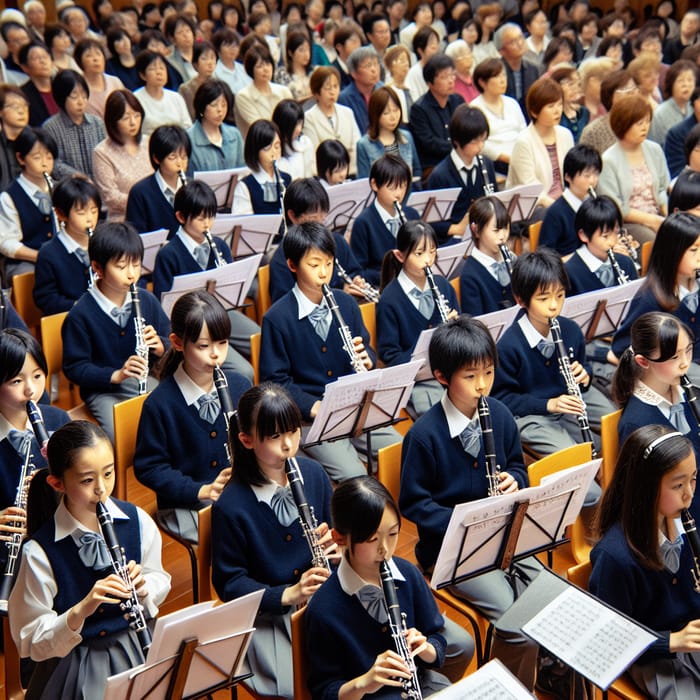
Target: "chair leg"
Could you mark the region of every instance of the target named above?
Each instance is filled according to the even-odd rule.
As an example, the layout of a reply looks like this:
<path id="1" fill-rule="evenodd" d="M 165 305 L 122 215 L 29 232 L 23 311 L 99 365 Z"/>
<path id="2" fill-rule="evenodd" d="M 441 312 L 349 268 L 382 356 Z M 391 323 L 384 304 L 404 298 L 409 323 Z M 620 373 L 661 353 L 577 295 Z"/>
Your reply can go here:
<path id="1" fill-rule="evenodd" d="M 192 582 L 193 604 L 200 603 L 199 596 L 198 564 L 196 550 L 197 545 L 185 539 L 178 533 L 173 531 L 164 524 L 158 513 L 156 513 L 155 519 L 158 526 L 162 531 L 185 548 L 189 556 L 190 560 Z"/>

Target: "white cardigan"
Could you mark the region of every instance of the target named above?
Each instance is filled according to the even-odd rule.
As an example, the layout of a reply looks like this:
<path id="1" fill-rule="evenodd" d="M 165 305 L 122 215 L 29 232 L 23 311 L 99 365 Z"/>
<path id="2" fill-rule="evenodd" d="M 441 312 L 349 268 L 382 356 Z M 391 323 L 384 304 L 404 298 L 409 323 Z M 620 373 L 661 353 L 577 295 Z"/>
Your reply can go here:
<path id="1" fill-rule="evenodd" d="M 303 132 L 311 141 L 315 152 L 321 142 L 330 139 L 339 140 L 347 149 L 350 157 L 349 174 L 354 176 L 357 172 L 356 159 L 356 145 L 360 138 L 361 134 L 352 110 L 344 105 L 336 104 L 335 109 L 336 113 L 334 126 L 316 104 L 309 110 L 305 112 Z"/>

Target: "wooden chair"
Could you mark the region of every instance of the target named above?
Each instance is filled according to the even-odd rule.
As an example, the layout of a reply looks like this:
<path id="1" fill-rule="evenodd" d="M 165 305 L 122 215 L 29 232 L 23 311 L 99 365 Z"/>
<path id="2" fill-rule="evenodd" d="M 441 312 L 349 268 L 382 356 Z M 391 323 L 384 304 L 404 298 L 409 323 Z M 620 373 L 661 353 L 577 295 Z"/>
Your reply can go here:
<path id="1" fill-rule="evenodd" d="M 461 295 L 460 278 L 459 276 L 450 280 L 450 283 L 455 291 L 460 307 L 461 309 Z"/>
<path id="2" fill-rule="evenodd" d="M 402 443 L 398 442 L 378 450 L 377 473 L 377 478 L 387 489 L 398 504 L 400 485 L 401 453 Z"/>
<path id="3" fill-rule="evenodd" d="M 211 581 L 211 563 L 212 555 L 211 548 L 212 544 L 211 529 L 211 516 L 212 506 L 208 505 L 198 511 L 198 534 L 199 540 L 197 548 L 198 577 L 199 587 L 199 601 L 205 601 L 214 599 Z"/>
<path id="4" fill-rule="evenodd" d="M 39 337 L 40 330 L 41 312 L 34 302 L 33 295 L 33 291 L 35 280 L 35 272 L 27 272 L 13 276 L 12 283 L 12 298 L 13 304 L 18 314 L 25 322 L 35 337 Z"/>
<path id="5" fill-rule="evenodd" d="M 261 325 L 263 316 L 272 304 L 269 285 L 270 285 L 270 265 L 261 265 L 258 270 L 258 289 L 256 303 L 257 322 Z"/>
<path id="6" fill-rule="evenodd" d="M 530 246 L 530 251 L 533 252 L 537 248 L 541 231 L 542 225 L 542 221 L 539 221 L 528 226 L 528 235 Z"/>
<path id="7" fill-rule="evenodd" d="M 544 477 L 566 468 L 579 465 L 590 461 L 592 457 L 592 447 L 590 442 L 574 445 L 546 456 L 528 466 L 528 474 L 530 485 L 537 486 Z M 571 550 L 575 560 L 579 563 L 588 560 L 591 548 L 585 539 L 585 529 L 579 516 L 570 530 Z M 548 563 L 551 568 L 551 549 L 548 553 Z"/>
<path id="8" fill-rule="evenodd" d="M 641 266 L 640 274 L 643 276 L 645 275 L 649 264 L 650 259 L 654 241 L 647 241 L 641 244 L 639 257 Z"/>
<path id="9" fill-rule="evenodd" d="M 254 375 L 254 384 L 257 385 L 260 381 L 260 360 L 261 338 L 261 333 L 259 332 L 250 336 L 251 359 L 250 360 Z"/>
<path id="10" fill-rule="evenodd" d="M 113 405 L 114 426 L 115 472 L 115 483 L 114 494 L 116 498 L 123 500 L 129 500 L 128 478 L 129 470 L 133 470 L 133 464 L 138 426 L 144 401 L 149 394 L 141 395 Z"/>
<path id="11" fill-rule="evenodd" d="M 601 417 L 601 440 L 602 462 L 600 476 L 601 486 L 604 490 L 611 482 L 615 467 L 619 451 L 619 437 L 618 428 L 622 411 L 621 409 Z"/>
<path id="12" fill-rule="evenodd" d="M 304 618 L 306 607 L 303 607 L 292 614 L 291 621 L 292 654 L 293 670 L 293 676 L 294 696 L 295 700 L 311 700 L 311 694 L 309 690 L 307 682 L 309 670 L 309 661 L 307 653 L 306 638 L 306 630 Z"/>
<path id="13" fill-rule="evenodd" d="M 376 303 L 368 303 L 359 304 L 360 306 L 363 322 L 369 334 L 370 341 L 370 345 L 376 352 Z"/>
<path id="14" fill-rule="evenodd" d="M 17 648 L 11 635 L 8 615 L 4 613 L 2 623 L 4 643 L 4 697 L 8 700 L 20 700 L 24 698 L 26 692 L 21 683 L 20 662 L 20 656 Z"/>

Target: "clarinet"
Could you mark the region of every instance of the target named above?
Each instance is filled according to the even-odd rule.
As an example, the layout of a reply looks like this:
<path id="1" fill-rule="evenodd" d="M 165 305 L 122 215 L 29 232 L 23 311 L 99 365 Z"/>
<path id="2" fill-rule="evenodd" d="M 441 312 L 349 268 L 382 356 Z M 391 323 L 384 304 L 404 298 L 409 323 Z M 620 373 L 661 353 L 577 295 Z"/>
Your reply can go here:
<path id="1" fill-rule="evenodd" d="M 13 532 L 10 537 L 5 543 L 8 553 L 5 569 L 0 586 L 0 611 L 6 612 L 8 608 L 8 601 L 14 580 L 22 542 L 25 536 L 25 532 Z M 28 480 L 36 468 L 32 460 L 31 440 L 27 440 L 24 457 L 15 497 L 14 507 L 26 510 L 28 491 Z M 13 520 L 9 525 L 24 530 L 23 523 Z"/>
<path id="2" fill-rule="evenodd" d="M 26 411 L 36 438 L 40 448 L 40 453 L 45 460 L 47 456 L 47 446 L 49 438 L 41 412 L 37 404 L 30 399 L 26 404 Z"/>
<path id="3" fill-rule="evenodd" d="M 449 303 L 439 290 L 435 280 L 430 266 L 426 265 L 424 269 L 427 281 L 440 315 L 441 323 L 446 323 L 450 312 Z"/>
<path id="4" fill-rule="evenodd" d="M 356 373 L 368 371 L 362 360 L 355 350 L 355 348 L 350 330 L 343 319 L 332 291 L 327 284 L 322 284 L 322 292 L 327 305 L 336 320 L 343 347 L 348 356 L 353 369 Z"/>
<path id="5" fill-rule="evenodd" d="M 597 455 L 594 445 L 588 417 L 580 388 L 573 375 L 571 370 L 569 357 L 564 346 L 561 334 L 560 325 L 557 318 L 551 318 L 549 321 L 552 335 L 558 359 L 559 370 L 565 382 L 568 394 L 579 399 L 583 407 L 583 413 L 576 416 L 581 432 L 583 442 L 591 442 L 592 446 L 592 456 L 594 459 Z"/>
<path id="6" fill-rule="evenodd" d="M 482 174 L 483 182 L 483 192 L 484 196 L 490 196 L 494 194 L 495 190 L 494 184 L 490 182 L 490 181 L 483 157 L 478 154 L 477 159 Z"/>
<path id="7" fill-rule="evenodd" d="M 114 573 L 119 576 L 130 591 L 130 598 L 120 603 L 120 608 L 125 611 L 130 627 L 136 634 L 145 657 L 152 641 L 150 632 L 147 626 L 143 612 L 143 607 L 140 602 L 132 580 L 129 574 L 128 567 L 124 550 L 119 543 L 114 529 L 112 517 L 103 502 L 98 502 L 96 508 L 98 522 L 109 553 Z"/>
<path id="8" fill-rule="evenodd" d="M 363 285 L 355 285 L 352 279 L 343 267 L 337 258 L 335 258 L 335 266 L 340 277 L 348 284 L 359 288 L 362 294 L 368 302 L 373 303 L 378 302 L 380 295 L 379 291 L 369 283 L 365 281 Z"/>
<path id="9" fill-rule="evenodd" d="M 498 245 L 499 250 L 503 258 L 503 260 L 506 264 L 506 268 L 512 277 L 512 262 L 509 250 L 506 244 L 503 243 Z"/>
<path id="10" fill-rule="evenodd" d="M 303 482 L 298 463 L 295 457 L 286 459 L 285 466 L 290 489 L 296 506 L 300 515 L 300 522 L 303 534 L 310 548 L 312 560 L 312 566 L 324 568 L 330 572 L 330 564 L 321 545 L 316 531 L 318 526 L 313 507 L 308 504 L 303 487 Z"/>
<path id="11" fill-rule="evenodd" d="M 697 389 L 686 375 L 680 377 L 680 383 L 684 391 L 686 398 L 698 425 L 700 428 L 700 407 L 697 402 L 698 394 Z"/>
<path id="12" fill-rule="evenodd" d="M 4 291 L 0 287 L 0 331 L 5 329 L 7 320 L 7 312 L 6 301 Z"/>
<path id="13" fill-rule="evenodd" d="M 221 268 L 227 264 L 221 253 L 218 248 L 215 244 L 213 237 L 210 230 L 206 229 L 203 233 L 205 239 L 209 245 L 211 250 L 214 251 L 216 268 Z"/>
<path id="14" fill-rule="evenodd" d="M 45 170 L 42 174 L 47 186 L 49 194 L 52 198 L 55 184 L 53 179 L 50 174 Z"/>
<path id="15" fill-rule="evenodd" d="M 187 179 L 185 174 L 183 170 L 179 170 L 178 173 L 178 178 L 181 184 L 181 186 L 185 186 L 187 183 Z"/>
<path id="16" fill-rule="evenodd" d="M 130 293 L 133 309 L 136 345 L 135 348 L 135 354 L 147 362 L 149 358 L 149 349 L 144 338 L 144 332 L 145 322 L 142 316 L 140 302 L 137 285 L 133 282 L 130 286 Z M 148 370 L 146 370 L 138 380 L 138 394 L 143 395 L 147 393 L 147 384 Z"/>
<path id="17" fill-rule="evenodd" d="M 273 163 L 273 168 L 278 196 L 279 203 L 280 209 L 280 213 L 284 214 L 284 199 L 285 191 L 284 182 L 281 176 L 276 159 Z"/>
<path id="18" fill-rule="evenodd" d="M 406 624 L 406 615 L 401 612 L 395 585 L 388 563 L 384 560 L 380 565 L 380 574 L 383 591 L 388 612 L 390 628 L 396 651 L 406 665 L 411 675 L 410 679 L 403 680 L 403 689 L 402 698 L 407 698 L 413 700 L 422 700 L 422 694 L 418 678 L 416 665 L 405 638 Z"/>
<path id="19" fill-rule="evenodd" d="M 92 267 L 90 262 L 88 267 L 89 273 L 89 283 L 88 287 L 91 288 L 95 285 L 96 280 L 96 276 L 95 272 Z M 94 234 L 94 229 L 88 226 L 86 229 L 86 232 L 89 240 Z"/>
<path id="20" fill-rule="evenodd" d="M 625 272 L 622 269 L 617 261 L 612 248 L 607 249 L 607 256 L 615 275 L 618 285 L 621 286 L 627 284 L 629 281 L 629 279 Z"/>
<path id="21" fill-rule="evenodd" d="M 229 467 L 233 467 L 233 435 L 232 422 L 237 413 L 233 406 L 226 377 L 222 369 L 216 364 L 213 371 L 214 379 L 214 383 L 218 396 L 225 422 L 227 436 L 226 449 Z"/>
<path id="22" fill-rule="evenodd" d="M 404 225 L 407 221 L 406 217 L 404 213 L 401 205 L 399 201 L 394 201 L 394 208 L 399 219 L 401 225 Z"/>
<path id="23" fill-rule="evenodd" d="M 499 487 L 500 481 L 499 477 L 500 473 L 500 467 L 497 463 L 494 437 L 490 411 L 486 397 L 480 396 L 478 402 L 478 416 L 483 440 L 485 461 L 486 465 L 486 476 L 488 484 L 488 496 L 497 496 L 501 494 Z"/>
<path id="24" fill-rule="evenodd" d="M 693 566 L 691 569 L 691 573 L 694 583 L 694 590 L 700 594 L 700 537 L 697 532 L 695 521 L 689 510 L 685 509 L 681 513 L 681 521 L 690 547 L 693 555 Z"/>

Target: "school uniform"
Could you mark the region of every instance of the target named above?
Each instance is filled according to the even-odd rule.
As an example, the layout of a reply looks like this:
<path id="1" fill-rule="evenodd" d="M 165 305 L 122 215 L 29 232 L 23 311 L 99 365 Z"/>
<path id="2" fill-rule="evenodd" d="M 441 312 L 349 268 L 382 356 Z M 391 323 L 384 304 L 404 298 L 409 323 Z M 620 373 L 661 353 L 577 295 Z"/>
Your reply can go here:
<path id="1" fill-rule="evenodd" d="M 167 227 L 169 231 L 168 239 L 172 238 L 180 225 L 175 215 L 173 204 L 169 201 L 168 196 L 173 198 L 180 184 L 173 193 L 163 180 L 158 171 L 139 181 L 132 186 L 129 192 L 126 209 L 126 221 L 132 223 L 139 233 L 144 233 Z M 169 195 L 164 192 L 166 188 L 171 191 Z"/>
<path id="2" fill-rule="evenodd" d="M 401 224 L 397 212 L 388 213 L 375 199 L 373 204 L 364 209 L 358 216 L 353 224 L 350 246 L 361 268 L 364 279 L 375 286 L 379 284 L 383 258 L 388 251 L 396 248 L 396 234 Z M 420 219 L 418 212 L 411 207 L 404 207 L 403 212 L 406 220 L 416 220 Z"/>
<path id="3" fill-rule="evenodd" d="M 340 687 L 348 681 L 367 672 L 381 653 L 395 648 L 384 609 L 377 613 L 377 620 L 358 597 L 365 586 L 370 586 L 382 597 L 381 589 L 371 584 L 366 584 L 353 570 L 344 558 L 339 567 L 311 598 L 305 615 L 309 658 L 315 659 L 310 669 L 308 682 L 313 700 L 337 698 Z M 445 656 L 446 641 L 441 632 L 443 621 L 427 584 L 415 567 L 410 562 L 395 556 L 390 561 L 401 612 L 406 615 L 406 627 L 420 630 L 436 650 L 437 660 L 430 666 L 415 656 L 421 686 L 424 672 L 441 666 Z M 397 699 L 402 697 L 401 688 L 383 686 L 372 697 Z M 444 685 L 448 685 L 447 679 L 442 677 Z M 438 676 L 433 670 L 430 675 Z"/>
<path id="4" fill-rule="evenodd" d="M 57 236 L 41 247 L 35 267 L 35 283 L 33 294 L 35 303 L 44 316 L 68 311 L 88 288 L 90 277 L 90 263 L 87 250 L 83 248 L 62 229 Z M 85 256 L 86 262 L 82 260 L 80 256 Z"/>
<path id="5" fill-rule="evenodd" d="M 310 411 L 315 402 L 322 399 L 326 384 L 353 372 L 349 357 L 343 347 L 336 319 L 331 315 L 325 340 L 317 333 L 310 317 L 317 307 L 296 286 L 274 304 L 263 317 L 260 359 L 260 376 L 262 381 L 272 381 L 285 387 L 299 407 L 305 421 L 311 422 Z M 336 481 L 367 473 L 354 447 L 366 445 L 364 436 L 352 441 L 345 439 L 306 448 L 305 452 L 322 463 L 332 478 Z M 359 307 L 352 297 L 339 290 L 333 293 L 341 315 L 350 332 L 351 337 L 361 336 L 366 350 L 374 364 L 377 358 L 369 345 L 369 335 L 364 325 Z M 390 427 L 372 431 L 372 450 L 400 441 L 400 435 Z"/>
<path id="6" fill-rule="evenodd" d="M 405 435 L 402 448 L 401 485 L 399 503 L 403 515 L 417 524 L 419 539 L 414 551 L 423 570 L 431 570 L 435 563 L 454 508 L 458 504 L 488 497 L 488 483 L 482 440 L 469 447 L 472 453 L 465 451 L 460 435 L 477 417 L 467 417 L 457 409 L 444 391 L 443 398 L 418 420 Z M 515 479 L 520 489 L 529 486 L 518 429 L 509 409 L 495 398 L 487 397 L 492 421 L 497 463 Z M 452 587 L 452 592 L 469 601 L 495 622 L 517 597 L 507 576 L 498 570 Z M 528 642 L 524 636 L 511 630 L 499 630 L 494 641 L 499 657 L 511 671 L 532 688 L 537 655 L 537 646 Z M 518 563 L 517 589 L 519 594 L 541 568 L 533 558 Z"/>
<path id="7" fill-rule="evenodd" d="M 502 261 L 491 258 L 475 247 L 463 265 L 460 275 L 460 288 L 462 303 L 462 312 L 477 316 L 501 310 L 514 305 L 515 301 L 511 290 L 510 273 L 506 270 L 501 281 L 495 266 L 499 266 Z M 513 264 L 514 256 L 511 256 L 510 264 Z M 507 278 L 507 284 L 502 284 Z"/>
<path id="8" fill-rule="evenodd" d="M 434 301 L 427 282 L 423 290 L 418 289 L 403 271 L 385 287 L 376 308 L 377 345 L 378 355 L 385 365 L 392 366 L 408 362 L 420 334 L 424 330 L 438 326 L 442 322 L 439 310 Z M 440 399 L 443 393 L 443 388 L 435 379 L 416 383 L 411 394 L 411 402 L 417 414 L 421 415 Z M 449 282 L 443 276 L 435 275 L 435 281 L 439 291 L 445 299 L 450 309 L 459 309 L 456 293 Z M 420 310 L 421 302 L 413 296 L 414 293 L 426 294 L 432 303 L 432 315 L 427 319 Z"/>
<path id="9" fill-rule="evenodd" d="M 30 332 L 24 320 L 20 317 L 5 293 L 1 288 L 0 290 L 0 330 L 3 330 L 7 328 L 14 328 L 22 330 L 28 333 Z"/>
<path id="10" fill-rule="evenodd" d="M 671 555 L 663 570 L 657 571 L 644 567 L 632 552 L 620 524 L 616 523 L 610 528 L 591 552 L 592 571 L 589 583 L 590 592 L 620 612 L 653 630 L 659 636 L 628 670 L 635 682 L 652 697 L 676 698 L 680 699 L 696 697 L 700 694 L 700 653 L 670 652 L 670 634 L 685 627 L 689 621 L 700 618 L 700 597 L 695 591 L 691 571 L 694 567 L 692 553 L 685 538 L 678 538 L 681 545 L 677 566 Z M 669 546 L 667 539 L 662 547 Z"/>
<path id="11" fill-rule="evenodd" d="M 274 178 L 270 179 L 265 171 L 256 171 L 252 172 L 240 181 L 234 192 L 232 210 L 233 214 L 242 215 L 265 214 L 280 214 L 282 210 L 281 202 L 285 191 L 291 183 L 291 176 L 286 172 L 279 170 L 279 181 Z"/>
<path id="12" fill-rule="evenodd" d="M 284 253 L 283 241 L 276 249 L 270 260 L 270 278 L 269 291 L 273 302 L 278 300 L 294 287 L 295 281 L 294 275 L 289 268 Z M 351 278 L 361 275 L 362 271 L 350 247 L 343 234 L 336 232 L 333 235 L 336 247 L 336 259 Z M 338 272 L 338 266 L 334 264 L 333 275 L 329 286 L 334 289 L 343 289 L 345 282 Z"/>
<path id="13" fill-rule="evenodd" d="M 567 187 L 560 197 L 555 200 L 546 210 L 543 221 L 538 246 L 553 248 L 562 256 L 570 255 L 576 251 L 580 244 L 575 224 L 576 215 L 582 203 Z"/>
<path id="14" fill-rule="evenodd" d="M 93 533 L 73 517 L 62 500 L 54 516 L 39 529 L 35 535 L 24 543 L 17 580 L 9 601 L 12 634 L 22 657 L 30 657 L 37 662 L 26 698 L 47 698 L 65 697 L 95 700 L 103 696 L 105 678 L 143 662 L 143 655 L 134 632 L 130 630 L 118 605 L 101 605 L 76 632 L 68 627 L 67 618 L 70 608 L 86 596 L 96 581 L 113 572 L 108 559 L 96 557 L 94 543 L 87 543 L 87 551 L 80 552 L 80 538 Z M 141 564 L 148 595 L 141 600 L 146 620 L 155 617 L 170 588 L 170 576 L 161 566 L 161 538 L 156 526 L 147 514 L 131 504 L 111 499 L 105 504 L 113 519 L 117 538 L 125 550 L 127 558 Z M 91 566 L 82 562 L 89 560 L 91 545 L 93 557 Z"/>
<path id="15" fill-rule="evenodd" d="M 218 413 L 213 423 L 200 415 L 199 399 L 207 394 L 186 374 L 181 364 L 173 375 L 166 378 L 151 393 L 144 403 L 138 429 L 134 459 L 134 469 L 137 479 L 156 493 L 159 511 L 167 520 L 171 516 L 174 521 L 188 522 L 188 513 L 171 513 L 174 509 L 195 511 L 204 506 L 198 497 L 199 488 L 213 482 L 221 471 L 229 465 L 225 417 L 221 411 L 217 391 L 213 390 Z M 237 405 L 241 395 L 252 385 L 247 379 L 238 373 L 227 371 L 228 389 L 233 406 Z M 195 529 L 183 533 L 183 525 L 176 530 L 196 542 L 197 538 L 196 519 L 194 515 L 190 521 Z"/>
<path id="16" fill-rule="evenodd" d="M 583 244 L 565 264 L 565 267 L 569 281 L 569 293 L 573 295 L 600 290 L 610 286 L 618 286 L 619 282 L 612 269 L 608 259 L 601 261 L 591 253 L 587 247 Z M 636 268 L 631 258 L 627 255 L 613 253 L 620 268 L 627 277 L 629 281 L 636 280 L 638 276 Z M 605 279 L 605 274 L 600 269 L 608 267 L 612 276 L 612 284 L 604 284 L 601 278 Z"/>
<path id="17" fill-rule="evenodd" d="M 510 409 L 516 420 L 523 442 L 530 444 L 535 451 L 544 454 L 549 454 L 582 441 L 581 432 L 575 416 L 561 413 L 551 414 L 547 412 L 547 400 L 567 393 L 566 383 L 561 375 L 554 347 L 548 346 L 545 352 L 552 351 L 548 358 L 537 346 L 540 341 L 551 342 L 551 332 L 545 339 L 533 328 L 524 309 L 502 336 L 497 343 L 499 360 L 492 393 Z M 560 316 L 559 320 L 564 347 L 570 352 L 571 361 L 577 360 L 591 374 L 590 366 L 586 363 L 585 342 L 582 332 L 575 322 Z M 590 385 L 581 389 L 591 427 L 599 429 L 601 416 L 614 411 L 614 407 L 599 390 Z M 599 449 L 599 436 L 593 432 L 595 447 Z M 601 495 L 596 487 L 597 496 Z M 591 498 L 595 495 L 588 491 Z"/>
<path id="18" fill-rule="evenodd" d="M 114 404 L 137 395 L 138 391 L 138 379 L 130 378 L 118 385 L 110 383 L 113 372 L 121 368 L 128 357 L 133 355 L 136 347 L 134 313 L 128 294 L 121 309 L 124 314 L 128 313 L 123 326 L 112 312 L 117 313 L 116 308 L 95 286 L 83 294 L 69 312 L 62 326 L 63 353 L 63 369 L 67 378 L 79 387 L 81 397 L 100 424 L 113 439 L 113 421 L 112 408 Z M 146 290 L 139 290 L 139 297 L 144 325 L 153 325 L 166 351 L 169 346 L 170 323 L 156 298 Z M 157 359 L 151 354 L 148 364 L 153 364 Z M 155 380 L 148 380 L 155 385 Z"/>
<path id="19" fill-rule="evenodd" d="M 281 523 L 271 506 L 276 485 L 268 483 L 260 487 L 245 484 L 235 474 L 212 507 L 212 581 L 217 594 L 225 602 L 263 588 L 264 592 L 255 624 L 256 630 L 246 657 L 247 665 L 255 674 L 249 681 L 257 693 L 293 698 L 290 620 L 292 608 L 282 606 L 282 595 L 285 589 L 299 581 L 303 572 L 311 568 L 311 553 L 297 517 L 288 526 Z M 319 523 L 331 523 L 330 503 L 332 490 L 329 479 L 319 464 L 309 459 L 297 457 L 303 479 L 305 496 Z"/>

